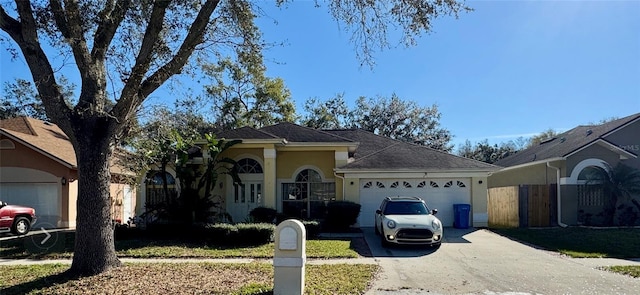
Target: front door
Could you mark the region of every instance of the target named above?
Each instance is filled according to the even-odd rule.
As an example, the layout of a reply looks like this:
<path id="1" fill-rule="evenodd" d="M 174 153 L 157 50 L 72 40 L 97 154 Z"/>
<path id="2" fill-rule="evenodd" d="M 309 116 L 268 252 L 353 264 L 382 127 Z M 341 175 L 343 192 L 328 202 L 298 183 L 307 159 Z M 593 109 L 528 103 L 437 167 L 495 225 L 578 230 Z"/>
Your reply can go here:
<path id="1" fill-rule="evenodd" d="M 241 184 L 233 184 L 233 192 L 230 196 L 231 200 L 228 200 L 228 210 L 232 217 L 234 222 L 238 223 L 248 220 L 250 211 L 262 204 L 262 194 L 263 184 L 262 182 L 254 181 L 244 182 Z"/>

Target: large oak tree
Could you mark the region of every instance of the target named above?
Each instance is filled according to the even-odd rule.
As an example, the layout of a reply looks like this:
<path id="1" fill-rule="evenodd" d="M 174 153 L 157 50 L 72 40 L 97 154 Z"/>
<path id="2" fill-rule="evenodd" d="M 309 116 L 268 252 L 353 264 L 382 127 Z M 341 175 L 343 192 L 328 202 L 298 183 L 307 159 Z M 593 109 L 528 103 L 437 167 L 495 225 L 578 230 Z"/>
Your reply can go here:
<path id="1" fill-rule="evenodd" d="M 245 0 L 106 0 L 102 1 L 82 0 L 64 0 L 36 1 L 16 0 L 14 4 L 4 1 L 0 8 L 0 41 L 18 46 L 9 48 L 16 57 L 21 53 L 30 71 L 48 118 L 58 125 L 69 137 L 76 152 L 79 174 L 75 249 L 71 271 L 81 275 L 96 274 L 120 265 L 114 249 L 114 239 L 111 221 L 109 187 L 110 176 L 109 165 L 114 148 L 123 137 L 144 101 L 156 90 L 173 76 L 187 71 L 194 61 L 215 59 L 225 50 L 235 53 L 237 59 L 248 63 L 259 62 L 263 46 L 259 29 L 253 21 L 260 10 L 253 2 Z M 380 0 L 335 0 L 325 2 L 330 14 L 351 33 L 356 55 L 365 64 L 373 64 L 372 52 L 390 47 L 388 28 L 400 32 L 400 41 L 408 45 L 415 44 L 416 37 L 430 31 L 433 19 L 440 16 L 456 15 L 469 8 L 454 0 Z M 75 105 L 67 105 L 60 82 L 60 74 L 52 65 L 53 58 L 65 56 L 71 59 L 80 76 L 80 86 Z M 109 103 L 109 98 L 116 102 L 112 107 Z M 279 0 L 278 5 L 287 1 Z"/>

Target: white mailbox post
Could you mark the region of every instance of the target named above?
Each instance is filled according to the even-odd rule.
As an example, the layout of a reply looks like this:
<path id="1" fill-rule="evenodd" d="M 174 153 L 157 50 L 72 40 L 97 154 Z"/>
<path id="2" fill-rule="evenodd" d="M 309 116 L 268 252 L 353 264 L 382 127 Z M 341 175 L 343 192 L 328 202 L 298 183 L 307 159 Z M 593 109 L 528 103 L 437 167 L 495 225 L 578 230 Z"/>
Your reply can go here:
<path id="1" fill-rule="evenodd" d="M 306 231 L 304 225 L 299 221 L 294 219 L 290 219 L 284 221 L 277 226 L 275 234 L 275 249 L 273 265 L 274 265 L 274 295 L 302 295 L 304 291 L 306 254 Z"/>

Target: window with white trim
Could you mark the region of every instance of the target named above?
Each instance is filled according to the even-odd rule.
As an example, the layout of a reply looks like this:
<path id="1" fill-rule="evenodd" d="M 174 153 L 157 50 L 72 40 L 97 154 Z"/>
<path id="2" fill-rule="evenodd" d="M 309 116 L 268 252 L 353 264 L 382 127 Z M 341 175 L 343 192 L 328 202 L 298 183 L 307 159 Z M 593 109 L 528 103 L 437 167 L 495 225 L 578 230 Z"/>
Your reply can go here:
<path id="1" fill-rule="evenodd" d="M 326 206 L 329 201 L 335 200 L 335 182 L 324 182 L 318 172 L 312 169 L 307 169 L 300 172 L 296 177 L 295 182 L 282 184 L 282 210 L 284 214 L 290 217 L 309 218 L 315 219 L 324 217 Z"/>

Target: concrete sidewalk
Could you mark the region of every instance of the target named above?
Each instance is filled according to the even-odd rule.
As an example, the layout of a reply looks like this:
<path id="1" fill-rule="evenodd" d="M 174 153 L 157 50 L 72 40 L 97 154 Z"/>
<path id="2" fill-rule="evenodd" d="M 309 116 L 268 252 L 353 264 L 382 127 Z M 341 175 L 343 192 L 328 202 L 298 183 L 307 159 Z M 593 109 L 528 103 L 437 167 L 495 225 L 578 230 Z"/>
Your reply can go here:
<path id="1" fill-rule="evenodd" d="M 255 262 L 264 263 L 273 263 L 272 259 L 233 258 L 214 259 L 198 258 L 119 258 L 124 263 L 251 263 Z M 44 259 L 40 260 L 36 259 L 0 259 L 0 266 L 11 265 L 27 265 L 50 264 L 71 264 L 72 260 L 70 259 Z M 332 264 L 378 264 L 374 258 L 346 258 L 344 259 L 307 259 L 307 265 Z"/>

